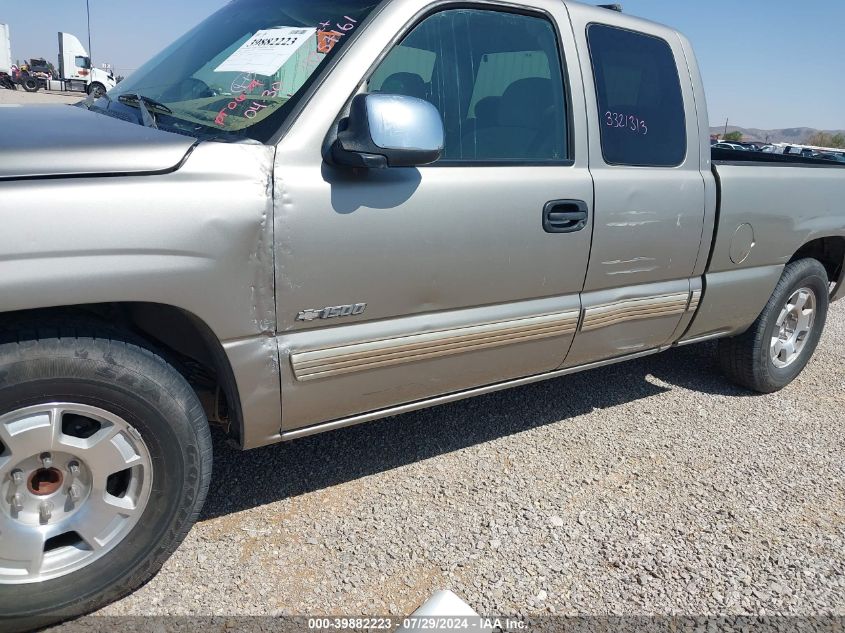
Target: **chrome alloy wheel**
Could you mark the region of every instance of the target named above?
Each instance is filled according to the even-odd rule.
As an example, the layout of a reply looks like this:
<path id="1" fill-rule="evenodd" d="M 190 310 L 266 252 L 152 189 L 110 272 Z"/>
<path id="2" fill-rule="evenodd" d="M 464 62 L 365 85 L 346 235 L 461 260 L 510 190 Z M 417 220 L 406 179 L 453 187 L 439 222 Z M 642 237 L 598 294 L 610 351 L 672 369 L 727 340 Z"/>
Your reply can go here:
<path id="1" fill-rule="evenodd" d="M 123 419 L 105 410 L 81 404 L 51 403 L 22 409 L 0 416 L 0 584 L 20 584 L 41 582 L 69 574 L 89 565 L 110 551 L 124 539 L 141 517 L 149 499 L 153 476 L 151 455 L 139 433 Z"/>
<path id="2" fill-rule="evenodd" d="M 798 290 L 792 295 L 783 308 L 775 324 L 775 329 L 771 338 L 770 357 L 775 367 L 782 369 L 788 367 L 799 358 L 810 336 L 815 321 L 817 301 L 816 294 L 812 289 L 804 287 Z"/>

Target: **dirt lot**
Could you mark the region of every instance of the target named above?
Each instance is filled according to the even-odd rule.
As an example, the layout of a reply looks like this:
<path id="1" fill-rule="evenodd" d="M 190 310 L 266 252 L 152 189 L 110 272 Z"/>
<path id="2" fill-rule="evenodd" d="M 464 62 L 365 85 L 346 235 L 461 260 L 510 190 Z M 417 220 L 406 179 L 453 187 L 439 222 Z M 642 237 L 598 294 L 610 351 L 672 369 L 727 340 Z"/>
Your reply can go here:
<path id="1" fill-rule="evenodd" d="M 102 614 L 407 614 L 439 588 L 450 588 L 483 614 L 845 614 L 845 305 L 836 305 L 815 361 L 794 385 L 779 394 L 763 398 L 735 388 L 718 374 L 711 344 L 675 350 L 658 356 L 243 454 L 218 439 L 211 492 L 202 519 L 160 574 L 135 594 L 103 610 Z"/>
<path id="2" fill-rule="evenodd" d="M 68 93 L 40 91 L 36 93 L 28 93 L 21 89 L 13 91 L 0 88 L 0 105 L 19 105 L 75 103 L 84 99 L 86 95 L 79 93 Z"/>

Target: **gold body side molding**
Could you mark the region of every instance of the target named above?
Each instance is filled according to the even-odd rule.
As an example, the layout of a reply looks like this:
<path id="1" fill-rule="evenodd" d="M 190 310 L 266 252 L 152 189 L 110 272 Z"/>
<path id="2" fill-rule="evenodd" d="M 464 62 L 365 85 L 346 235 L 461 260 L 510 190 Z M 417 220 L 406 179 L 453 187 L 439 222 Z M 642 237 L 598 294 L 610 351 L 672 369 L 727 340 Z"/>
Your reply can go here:
<path id="1" fill-rule="evenodd" d="M 690 292 L 684 292 L 673 294 L 620 301 L 585 309 L 583 323 L 581 328 L 584 332 L 612 326 L 631 321 L 679 315 L 686 311 L 690 300 Z"/>
<path id="2" fill-rule="evenodd" d="M 291 362 L 297 381 L 305 381 L 450 355 L 459 354 L 546 338 L 573 335 L 577 328 L 580 314 L 577 309 L 564 312 L 498 322 L 487 324 L 419 334 L 292 354 Z"/>

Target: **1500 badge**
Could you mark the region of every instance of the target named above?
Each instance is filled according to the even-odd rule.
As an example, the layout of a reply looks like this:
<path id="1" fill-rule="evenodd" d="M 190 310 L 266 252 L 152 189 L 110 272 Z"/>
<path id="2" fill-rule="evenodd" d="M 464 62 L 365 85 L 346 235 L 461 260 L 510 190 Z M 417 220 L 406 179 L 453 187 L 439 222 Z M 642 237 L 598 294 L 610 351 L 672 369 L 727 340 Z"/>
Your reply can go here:
<path id="1" fill-rule="evenodd" d="M 366 310 L 367 303 L 360 303 L 356 304 L 328 307 L 321 309 L 311 309 L 300 311 L 297 317 L 297 321 L 312 321 L 318 319 L 328 319 L 360 315 Z"/>

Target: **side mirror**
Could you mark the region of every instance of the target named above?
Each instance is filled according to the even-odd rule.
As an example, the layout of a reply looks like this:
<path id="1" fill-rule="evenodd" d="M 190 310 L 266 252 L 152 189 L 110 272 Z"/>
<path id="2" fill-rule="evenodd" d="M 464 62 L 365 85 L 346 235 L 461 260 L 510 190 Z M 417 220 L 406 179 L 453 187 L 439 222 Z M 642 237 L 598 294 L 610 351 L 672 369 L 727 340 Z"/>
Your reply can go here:
<path id="1" fill-rule="evenodd" d="M 441 117 L 434 105 L 421 99 L 407 96 L 383 94 L 361 94 L 353 99 L 345 129 L 339 132 L 331 150 L 332 160 L 339 165 L 370 168 L 407 167 L 426 165 L 437 161 L 442 154 L 444 143 L 444 130 Z"/>

